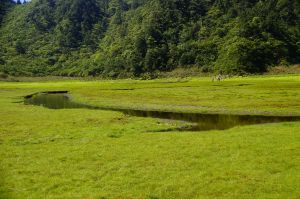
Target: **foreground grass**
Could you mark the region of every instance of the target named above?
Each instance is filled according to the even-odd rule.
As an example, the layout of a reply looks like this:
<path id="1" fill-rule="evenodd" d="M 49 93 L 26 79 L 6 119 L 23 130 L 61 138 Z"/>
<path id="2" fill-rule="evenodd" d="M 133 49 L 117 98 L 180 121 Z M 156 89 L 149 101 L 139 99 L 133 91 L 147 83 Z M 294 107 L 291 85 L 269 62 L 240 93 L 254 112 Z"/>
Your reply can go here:
<path id="1" fill-rule="evenodd" d="M 201 112 L 253 113 L 288 115 L 300 115 L 300 76 L 287 76 L 285 77 L 268 77 L 236 78 L 213 84 L 208 78 L 200 79 L 168 79 L 148 81 L 123 80 L 119 81 L 94 81 L 82 82 L 78 81 L 15 83 L 0 83 L 0 140 L 1 182 L 0 198 L 209 198 L 298 198 L 300 194 L 299 167 L 300 126 L 299 122 L 238 127 L 224 131 L 194 132 L 176 132 L 152 133 L 159 130 L 174 128 L 186 124 L 179 122 L 149 118 L 130 117 L 117 112 L 94 110 L 51 110 L 40 107 L 28 106 L 18 103 L 24 95 L 39 91 L 54 90 L 70 90 L 76 101 L 80 101 L 107 107 L 111 106 L 118 107 Z"/>

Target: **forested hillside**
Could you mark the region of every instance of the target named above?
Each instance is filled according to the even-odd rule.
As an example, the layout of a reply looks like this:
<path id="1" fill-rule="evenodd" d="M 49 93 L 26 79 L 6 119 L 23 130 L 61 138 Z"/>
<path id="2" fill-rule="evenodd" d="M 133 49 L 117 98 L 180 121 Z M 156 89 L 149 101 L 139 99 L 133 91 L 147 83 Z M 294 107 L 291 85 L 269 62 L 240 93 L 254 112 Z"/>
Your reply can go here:
<path id="1" fill-rule="evenodd" d="M 16 75 L 27 75 L 31 76 L 46 75 L 80 76 L 97 75 L 113 77 L 138 76 L 145 74 L 153 74 L 159 71 L 170 71 L 179 67 L 184 68 L 197 67 L 204 72 L 212 72 L 238 74 L 265 72 L 268 67 L 300 63 L 300 2 L 296 0 L 68 0 L 33 0 L 29 3 L 14 5 L 8 0 L 1 0 L 0 20 L 3 18 L 0 28 L 0 72 Z"/>

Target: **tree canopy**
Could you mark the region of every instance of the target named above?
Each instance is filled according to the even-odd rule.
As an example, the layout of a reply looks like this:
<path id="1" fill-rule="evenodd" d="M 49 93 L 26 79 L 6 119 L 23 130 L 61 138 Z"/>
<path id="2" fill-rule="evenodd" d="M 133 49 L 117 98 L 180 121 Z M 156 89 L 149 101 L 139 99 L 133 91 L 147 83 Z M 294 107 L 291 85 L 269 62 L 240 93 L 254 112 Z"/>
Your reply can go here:
<path id="1" fill-rule="evenodd" d="M 197 67 L 204 72 L 214 72 L 231 74 L 260 73 L 275 65 L 300 63 L 300 2 L 296 0 L 152 0 L 34 0 L 26 4 L 14 4 L 8 0 L 2 0 L 0 11 L 0 20 L 3 19 L 0 29 L 0 71 L 14 75 L 55 75 L 78 76 L 98 75 L 114 77 L 125 76 L 139 76 L 145 73 L 154 73 L 158 71 L 170 71 L 179 67 L 185 68 Z"/>

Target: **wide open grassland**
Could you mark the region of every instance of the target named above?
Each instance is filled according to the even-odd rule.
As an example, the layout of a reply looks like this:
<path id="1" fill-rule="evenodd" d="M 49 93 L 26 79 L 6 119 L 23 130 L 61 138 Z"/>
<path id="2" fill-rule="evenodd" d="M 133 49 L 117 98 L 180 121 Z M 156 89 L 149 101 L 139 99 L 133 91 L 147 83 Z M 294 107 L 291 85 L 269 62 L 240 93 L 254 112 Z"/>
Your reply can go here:
<path id="1" fill-rule="evenodd" d="M 237 127 L 224 131 L 194 132 L 174 132 L 154 133 L 157 131 L 187 125 L 182 122 L 148 118 L 131 117 L 118 112 L 80 109 L 64 110 L 50 110 L 42 107 L 26 106 L 18 102 L 22 100 L 22 96 L 40 91 L 59 90 L 69 90 L 76 101 L 107 107 L 121 107 L 192 112 L 203 112 L 291 115 L 300 115 L 300 76 L 284 76 L 280 77 L 264 77 L 236 78 L 214 83 L 208 78 L 194 79 L 169 79 L 146 81 L 129 80 L 107 81 L 76 81 L 0 83 L 0 141 L 1 181 L 0 198 L 210 198 L 300 198 L 300 122 Z"/>

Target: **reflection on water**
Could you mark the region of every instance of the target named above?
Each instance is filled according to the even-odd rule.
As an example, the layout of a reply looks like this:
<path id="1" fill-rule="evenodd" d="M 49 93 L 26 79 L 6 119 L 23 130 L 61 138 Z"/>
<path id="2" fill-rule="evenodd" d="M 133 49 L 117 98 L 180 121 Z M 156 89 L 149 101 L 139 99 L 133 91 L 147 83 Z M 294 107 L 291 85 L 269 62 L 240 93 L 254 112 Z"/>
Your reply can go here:
<path id="1" fill-rule="evenodd" d="M 46 107 L 50 109 L 63 109 L 82 108 L 89 108 L 90 106 L 77 103 L 72 101 L 67 93 L 68 92 L 61 92 L 55 93 L 57 92 L 50 93 L 46 92 L 44 93 L 39 93 L 31 95 L 25 97 L 24 102 L 27 105 L 31 104 L 32 105 L 42 106 Z"/>
<path id="2" fill-rule="evenodd" d="M 67 92 L 47 92 L 43 93 L 39 93 L 27 96 L 24 99 L 24 103 L 28 105 L 34 105 L 43 106 L 52 109 L 70 109 L 79 108 L 94 109 L 105 110 L 118 111 L 132 116 L 157 118 L 166 119 L 186 121 L 191 122 L 197 124 L 189 129 L 183 129 L 185 130 L 194 131 L 217 130 L 223 130 L 231 128 L 235 126 L 240 126 L 256 124 L 272 123 L 287 122 L 296 121 L 300 121 L 300 116 L 273 116 L 251 115 L 237 115 L 215 114 L 186 113 L 171 112 L 151 111 L 138 110 L 128 109 L 108 108 L 104 108 L 73 102 Z"/>

